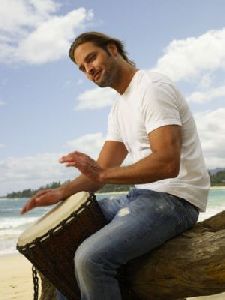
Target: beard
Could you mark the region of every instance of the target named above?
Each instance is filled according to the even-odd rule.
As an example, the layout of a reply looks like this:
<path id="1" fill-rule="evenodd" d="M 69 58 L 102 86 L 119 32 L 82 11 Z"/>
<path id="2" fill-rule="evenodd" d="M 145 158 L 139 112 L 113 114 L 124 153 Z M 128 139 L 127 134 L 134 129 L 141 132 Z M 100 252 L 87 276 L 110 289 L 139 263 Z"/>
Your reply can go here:
<path id="1" fill-rule="evenodd" d="M 105 66 L 104 70 L 102 73 L 98 81 L 94 82 L 100 87 L 109 87 L 113 88 L 119 80 L 120 78 L 120 73 L 119 68 L 115 60 L 110 55 L 105 64 Z"/>

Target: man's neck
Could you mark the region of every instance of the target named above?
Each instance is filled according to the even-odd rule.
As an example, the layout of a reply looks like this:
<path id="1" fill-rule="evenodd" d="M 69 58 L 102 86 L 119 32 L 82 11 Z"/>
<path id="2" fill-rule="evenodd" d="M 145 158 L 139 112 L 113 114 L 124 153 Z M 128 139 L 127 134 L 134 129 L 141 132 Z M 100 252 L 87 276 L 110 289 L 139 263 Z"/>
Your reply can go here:
<path id="1" fill-rule="evenodd" d="M 129 85 L 132 80 L 133 77 L 138 70 L 136 67 L 131 65 L 127 63 L 122 69 L 121 67 L 119 79 L 115 86 L 113 87 L 118 93 L 122 95 L 125 92 Z"/>

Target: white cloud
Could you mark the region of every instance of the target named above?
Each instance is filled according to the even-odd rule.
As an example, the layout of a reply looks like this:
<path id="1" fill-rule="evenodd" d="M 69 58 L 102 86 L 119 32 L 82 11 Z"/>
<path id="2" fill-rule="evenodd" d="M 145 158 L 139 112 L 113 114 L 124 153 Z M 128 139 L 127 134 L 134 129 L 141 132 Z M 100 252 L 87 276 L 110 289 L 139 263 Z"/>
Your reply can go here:
<path id="1" fill-rule="evenodd" d="M 75 110 L 95 109 L 103 108 L 104 107 L 111 106 L 116 96 L 116 91 L 110 88 L 102 88 L 99 87 L 86 91 L 78 96 L 78 103 L 75 108 Z"/>
<path id="2" fill-rule="evenodd" d="M 72 152 L 73 151 L 77 150 L 85 153 L 92 157 L 92 158 L 97 159 L 101 149 L 105 141 L 105 138 L 102 133 L 98 132 L 99 133 L 89 134 L 83 136 L 67 142 L 65 146 L 70 147 Z M 130 155 L 128 153 L 128 155 L 125 160 L 124 159 L 123 165 L 128 165 L 132 164 L 132 159 Z"/>
<path id="3" fill-rule="evenodd" d="M 1 0 L 0 17 L 0 27 L 2 31 L 12 34 L 16 31 L 17 32 L 23 30 L 23 27 L 31 26 L 32 27 L 39 24 L 44 20 L 49 17 L 49 15 L 56 12 L 59 7 L 56 1 L 52 0 Z"/>
<path id="4" fill-rule="evenodd" d="M 196 122 L 204 154 L 206 162 L 208 168 L 225 167 L 225 147 L 224 130 L 225 108 L 219 108 L 219 109 L 212 111 L 203 112 L 195 115 Z"/>
<path id="5" fill-rule="evenodd" d="M 188 79 L 188 80 L 192 79 L 197 76 L 201 76 L 203 72 L 209 71 L 214 71 L 218 69 L 225 69 L 225 28 L 218 30 L 209 31 L 198 37 L 190 37 L 185 39 L 177 40 L 173 40 L 164 51 L 165 53 L 158 61 L 154 69 L 166 74 L 175 81 Z"/>
<path id="6" fill-rule="evenodd" d="M 42 154 L 37 154 L 37 155 L 18 158 L 19 157 L 10 157 L 4 160 L 0 161 L 0 173 L 5 175 L 0 177 L 0 187 L 1 194 L 6 193 L 10 191 L 21 190 L 27 188 L 36 188 L 42 185 L 55 181 L 64 181 L 68 179 L 74 178 L 74 174 L 78 173 L 75 169 L 67 168 L 59 163 L 58 160 L 61 157 L 62 153 L 46 153 Z"/>
<path id="7" fill-rule="evenodd" d="M 70 40 L 74 38 L 76 32 L 82 28 L 93 16 L 92 11 L 88 11 L 84 8 L 79 8 L 71 11 L 65 15 L 55 15 L 59 8 L 59 6 L 56 1 L 52 0 L 2 0 L 0 8 L 0 62 L 8 62 L 23 61 L 29 63 L 44 63 L 62 58 L 67 55 L 70 43 Z"/>
<path id="8" fill-rule="evenodd" d="M 72 151 L 78 150 L 87 154 L 94 158 L 97 158 L 102 146 L 103 146 L 105 139 L 102 133 L 98 132 L 99 133 L 89 134 L 88 134 L 67 142 L 66 145 L 67 146 L 72 149 Z"/>
<path id="9" fill-rule="evenodd" d="M 4 144 L 0 144 L 0 149 L 6 147 L 6 145 Z"/>
<path id="10" fill-rule="evenodd" d="M 70 40 L 75 34 L 75 29 L 78 29 L 86 18 L 87 14 L 86 10 L 81 8 L 76 10 L 72 11 L 65 16 L 56 17 L 51 17 L 51 19 L 41 24 L 36 30 L 31 33 L 24 39 L 20 42 L 18 52 L 18 57 L 28 62 L 35 63 L 45 63 L 45 62 L 59 59 L 67 54 L 68 50 L 70 46 Z"/>
<path id="11" fill-rule="evenodd" d="M 187 97 L 187 101 L 192 102 L 203 103 L 211 101 L 215 99 L 216 98 L 225 97 L 225 86 L 222 86 L 218 87 L 212 88 L 203 92 L 194 92 L 189 96 Z"/>
<path id="12" fill-rule="evenodd" d="M 203 89 L 207 89 L 207 88 L 209 89 L 212 85 L 214 77 L 211 73 L 205 73 L 207 74 L 203 74 L 203 75 L 198 82 L 198 88 Z"/>
<path id="13" fill-rule="evenodd" d="M 59 158 L 63 155 L 75 150 L 79 150 L 86 153 L 92 157 L 97 158 L 99 152 L 104 142 L 104 138 L 101 132 L 82 136 L 76 139 L 67 142 L 66 146 L 70 150 L 63 153 L 44 153 L 31 156 L 21 157 L 9 157 L 4 160 L 0 161 L 0 173 L 5 175 L 0 177 L 0 195 L 2 195 L 12 191 L 22 190 L 28 188 L 36 188 L 55 181 L 60 181 L 62 182 L 69 179 L 72 179 L 80 173 L 74 168 L 67 168 L 58 162 Z M 0 148 L 4 146 L 3 144 L 0 144 Z"/>

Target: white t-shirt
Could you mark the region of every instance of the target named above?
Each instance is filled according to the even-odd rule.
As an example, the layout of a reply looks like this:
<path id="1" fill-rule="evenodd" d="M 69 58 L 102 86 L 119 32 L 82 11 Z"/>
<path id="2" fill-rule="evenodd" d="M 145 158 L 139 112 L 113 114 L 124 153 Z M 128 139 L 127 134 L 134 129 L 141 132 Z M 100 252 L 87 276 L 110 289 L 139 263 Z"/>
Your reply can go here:
<path id="1" fill-rule="evenodd" d="M 207 197 L 210 183 L 202 152 L 201 147 L 193 117 L 185 100 L 170 80 L 165 76 L 158 73 L 140 70 L 136 72 L 124 94 L 119 95 L 112 107 L 108 121 L 108 134 L 106 140 L 111 141 L 120 141 L 124 143 L 131 156 L 134 163 L 147 156 L 152 153 L 150 146 L 148 135 L 150 132 L 162 126 L 175 124 L 181 126 L 182 132 L 182 143 L 180 165 L 180 171 L 177 177 L 156 181 L 152 183 L 141 184 L 137 184 L 135 188 L 144 189 L 149 189 L 160 192 L 166 192 L 184 199 L 195 205 L 201 211 L 205 211 L 207 203 Z"/>

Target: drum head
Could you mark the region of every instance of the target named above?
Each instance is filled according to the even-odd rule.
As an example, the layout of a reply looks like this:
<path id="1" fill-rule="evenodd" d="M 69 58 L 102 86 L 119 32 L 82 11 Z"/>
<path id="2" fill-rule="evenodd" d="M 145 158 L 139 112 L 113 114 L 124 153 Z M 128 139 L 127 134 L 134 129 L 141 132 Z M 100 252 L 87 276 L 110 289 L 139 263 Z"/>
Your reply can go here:
<path id="1" fill-rule="evenodd" d="M 51 229 L 57 226 L 61 222 L 67 218 L 74 212 L 78 210 L 87 200 L 89 198 L 90 194 L 86 192 L 79 192 L 65 200 L 56 205 L 55 207 L 42 217 L 35 223 L 23 232 L 19 237 L 17 245 L 19 246 L 23 246 L 44 235 Z"/>

